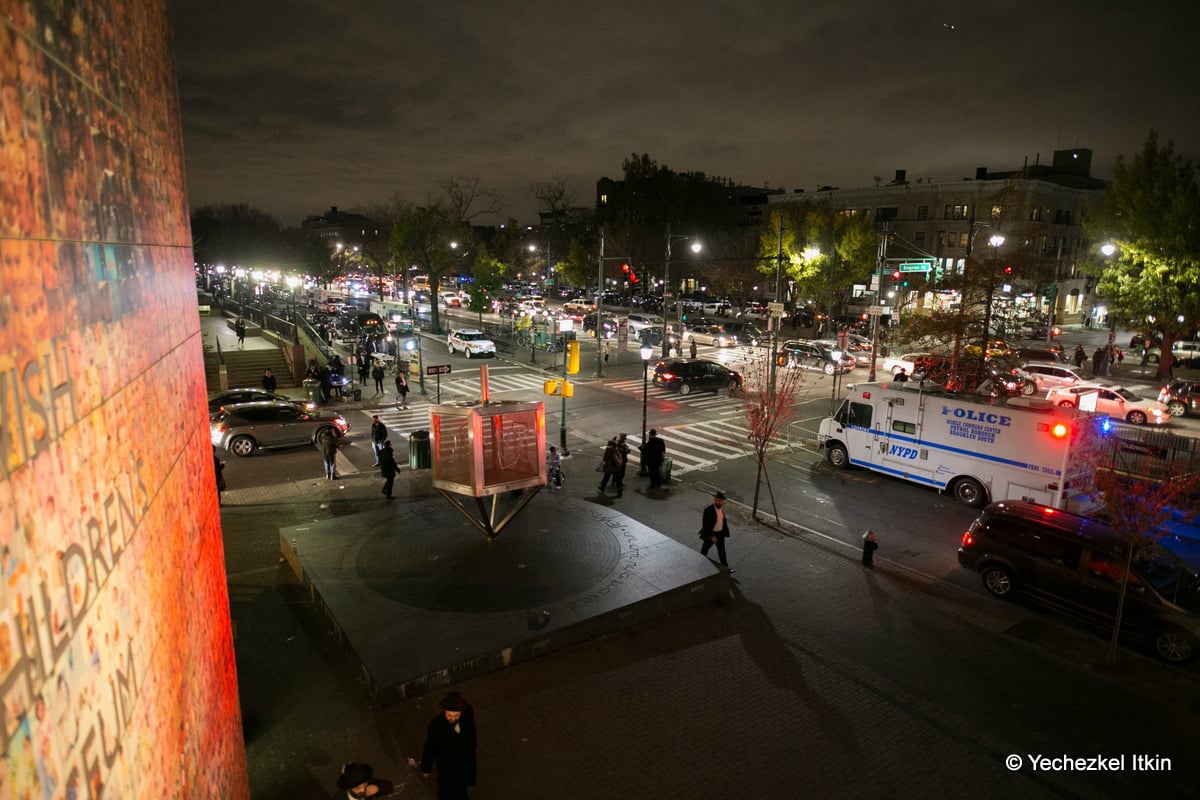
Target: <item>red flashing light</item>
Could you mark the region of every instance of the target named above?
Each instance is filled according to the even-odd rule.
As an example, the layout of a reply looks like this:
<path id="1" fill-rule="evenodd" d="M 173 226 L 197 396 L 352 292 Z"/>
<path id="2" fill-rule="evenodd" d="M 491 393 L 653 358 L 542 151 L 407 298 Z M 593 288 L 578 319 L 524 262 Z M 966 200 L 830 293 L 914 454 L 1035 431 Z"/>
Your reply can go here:
<path id="1" fill-rule="evenodd" d="M 969 547 L 973 545 L 975 541 L 973 535 L 969 530 L 963 534 L 961 542 L 964 547 Z"/>
<path id="2" fill-rule="evenodd" d="M 1057 509 L 1049 507 L 1042 507 L 1042 512 L 1044 515 L 1051 516 L 1057 514 Z"/>
<path id="3" fill-rule="evenodd" d="M 871 396 L 870 392 L 868 391 L 863 391 L 862 394 L 862 398 L 865 399 L 869 400 Z"/>
<path id="4" fill-rule="evenodd" d="M 622 270 L 625 274 L 630 272 L 630 268 L 629 264 L 625 263 L 626 264 L 622 264 Z"/>
<path id="5" fill-rule="evenodd" d="M 1050 429 L 1051 435 L 1059 439 L 1066 437 L 1070 431 L 1070 427 L 1066 423 L 1058 422 L 1052 425 Z"/>

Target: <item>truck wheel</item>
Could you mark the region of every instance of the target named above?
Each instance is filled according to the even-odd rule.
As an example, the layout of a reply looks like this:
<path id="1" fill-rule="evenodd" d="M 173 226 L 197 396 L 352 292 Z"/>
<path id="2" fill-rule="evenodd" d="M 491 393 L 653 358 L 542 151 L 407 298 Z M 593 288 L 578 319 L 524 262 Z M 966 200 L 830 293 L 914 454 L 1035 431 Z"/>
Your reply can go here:
<path id="1" fill-rule="evenodd" d="M 1187 409 L 1185 404 L 1181 401 L 1173 401 L 1168 404 L 1168 411 L 1172 416 L 1181 417 L 1185 415 Z"/>
<path id="2" fill-rule="evenodd" d="M 953 493 L 957 500 L 970 507 L 977 508 L 987 504 L 987 493 L 982 484 L 972 478 L 962 478 L 954 484 Z"/>
<path id="3" fill-rule="evenodd" d="M 1186 664 L 1196 656 L 1196 643 L 1183 629 L 1171 627 L 1158 630 L 1153 637 L 1154 652 L 1161 660 L 1174 664 Z"/>
<path id="4" fill-rule="evenodd" d="M 240 457 L 246 457 L 252 455 L 258 447 L 255 442 L 250 436 L 238 436 L 231 441 L 228 446 L 229 451 Z"/>
<path id="5" fill-rule="evenodd" d="M 990 565 L 982 570 L 981 575 L 984 585 L 987 591 L 997 597 L 1006 599 L 1011 596 L 1015 588 L 1015 584 L 1012 574 L 1007 568 L 996 565 Z"/>
<path id="6" fill-rule="evenodd" d="M 837 442 L 826 446 L 826 459 L 830 465 L 838 469 L 846 469 L 850 466 L 850 462 L 846 448 Z"/>
<path id="7" fill-rule="evenodd" d="M 1037 385 L 1033 382 L 1028 381 L 1023 384 L 1021 391 L 1023 395 L 1027 396 L 1031 396 L 1035 394 L 1037 390 Z"/>

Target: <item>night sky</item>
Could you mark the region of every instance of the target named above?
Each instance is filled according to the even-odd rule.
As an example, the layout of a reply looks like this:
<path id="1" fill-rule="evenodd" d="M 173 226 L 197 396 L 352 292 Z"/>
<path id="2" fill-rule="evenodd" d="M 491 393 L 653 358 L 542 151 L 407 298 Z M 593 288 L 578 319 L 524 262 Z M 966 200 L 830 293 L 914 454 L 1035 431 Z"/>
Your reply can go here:
<path id="1" fill-rule="evenodd" d="M 537 220 L 529 184 L 564 176 L 578 205 L 593 205 L 596 178 L 620 178 L 622 161 L 632 153 L 645 153 L 676 171 L 697 171 L 754 186 L 800 188 L 868 186 L 905 168 L 908 179 L 971 177 L 980 165 L 999 171 L 1050 158 L 1056 148 L 1092 148 L 1094 175 L 1109 177 L 1116 154 L 1133 155 L 1152 127 L 1189 157 L 1200 158 L 1200 66 L 1189 4 L 1182 2 L 995 0 L 989 3 L 844 1 L 726 3 L 706 0 L 623 2 L 356 2 L 167 0 L 174 30 L 191 205 L 241 202 L 268 211 L 289 227 L 334 205 L 346 210 L 398 194 L 414 204 L 438 195 L 439 179 L 473 175 L 503 195 L 505 213 L 524 223 Z"/>

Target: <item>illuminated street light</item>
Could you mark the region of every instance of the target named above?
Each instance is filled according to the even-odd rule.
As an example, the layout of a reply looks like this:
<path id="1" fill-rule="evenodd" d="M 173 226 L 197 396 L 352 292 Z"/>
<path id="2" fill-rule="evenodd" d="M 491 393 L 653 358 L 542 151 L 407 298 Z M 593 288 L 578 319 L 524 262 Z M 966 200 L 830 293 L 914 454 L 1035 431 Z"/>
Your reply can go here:
<path id="1" fill-rule="evenodd" d="M 663 317 L 664 321 L 663 358 L 669 357 L 669 338 L 667 334 L 669 330 L 667 323 L 667 304 L 670 288 L 669 274 L 672 252 L 672 243 L 676 241 L 685 241 L 694 237 L 683 235 L 672 235 L 670 231 L 670 225 L 668 221 L 666 236 L 666 258 L 664 267 L 663 290 Z M 677 308 L 678 312 L 680 341 L 682 342 L 682 302 L 677 300 Z M 703 249 L 700 241 L 693 241 L 690 248 L 694 254 L 698 254 Z"/>
<path id="2" fill-rule="evenodd" d="M 645 342 L 640 349 L 640 354 L 643 364 L 643 404 L 642 427 L 641 442 L 645 444 L 647 433 L 647 399 L 648 377 L 648 366 L 649 362 L 653 356 L 653 348 Z M 638 474 L 642 475 L 646 474 L 646 468 L 644 463 L 640 463 Z M 664 327 L 663 334 L 665 340 L 667 335 Z"/>

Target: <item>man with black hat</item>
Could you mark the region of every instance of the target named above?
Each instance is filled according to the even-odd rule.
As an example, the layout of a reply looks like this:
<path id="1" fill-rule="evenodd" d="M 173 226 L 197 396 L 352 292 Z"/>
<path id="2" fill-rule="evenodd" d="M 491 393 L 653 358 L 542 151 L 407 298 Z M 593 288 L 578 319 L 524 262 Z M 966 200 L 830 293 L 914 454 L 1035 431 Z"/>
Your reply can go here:
<path id="1" fill-rule="evenodd" d="M 725 540 L 730 534 L 730 529 L 723 510 L 725 495 L 722 491 L 717 491 L 713 496 L 713 502 L 703 510 L 702 525 L 699 535 L 703 543 L 700 551 L 705 557 L 714 544 L 716 545 L 720 564 L 728 569 L 725 546 Z"/>
<path id="2" fill-rule="evenodd" d="M 638 446 L 641 453 L 641 462 L 644 466 L 650 479 L 650 488 L 660 488 L 662 484 L 662 476 L 661 469 L 665 459 L 665 443 L 659 438 L 655 429 L 650 429 L 647 441 Z"/>
<path id="3" fill-rule="evenodd" d="M 429 723 L 420 765 L 421 774 L 428 778 L 436 762 L 439 800 L 468 800 L 467 788 L 476 784 L 476 733 L 473 709 L 457 692 L 449 692 L 438 704 L 442 712 Z"/>
<path id="4" fill-rule="evenodd" d="M 343 766 L 337 781 L 337 785 L 340 791 L 335 796 L 336 800 L 364 798 L 377 796 L 383 793 L 386 788 L 390 792 L 391 782 L 382 782 L 373 780 L 373 768 L 368 764 L 349 762 Z"/>

